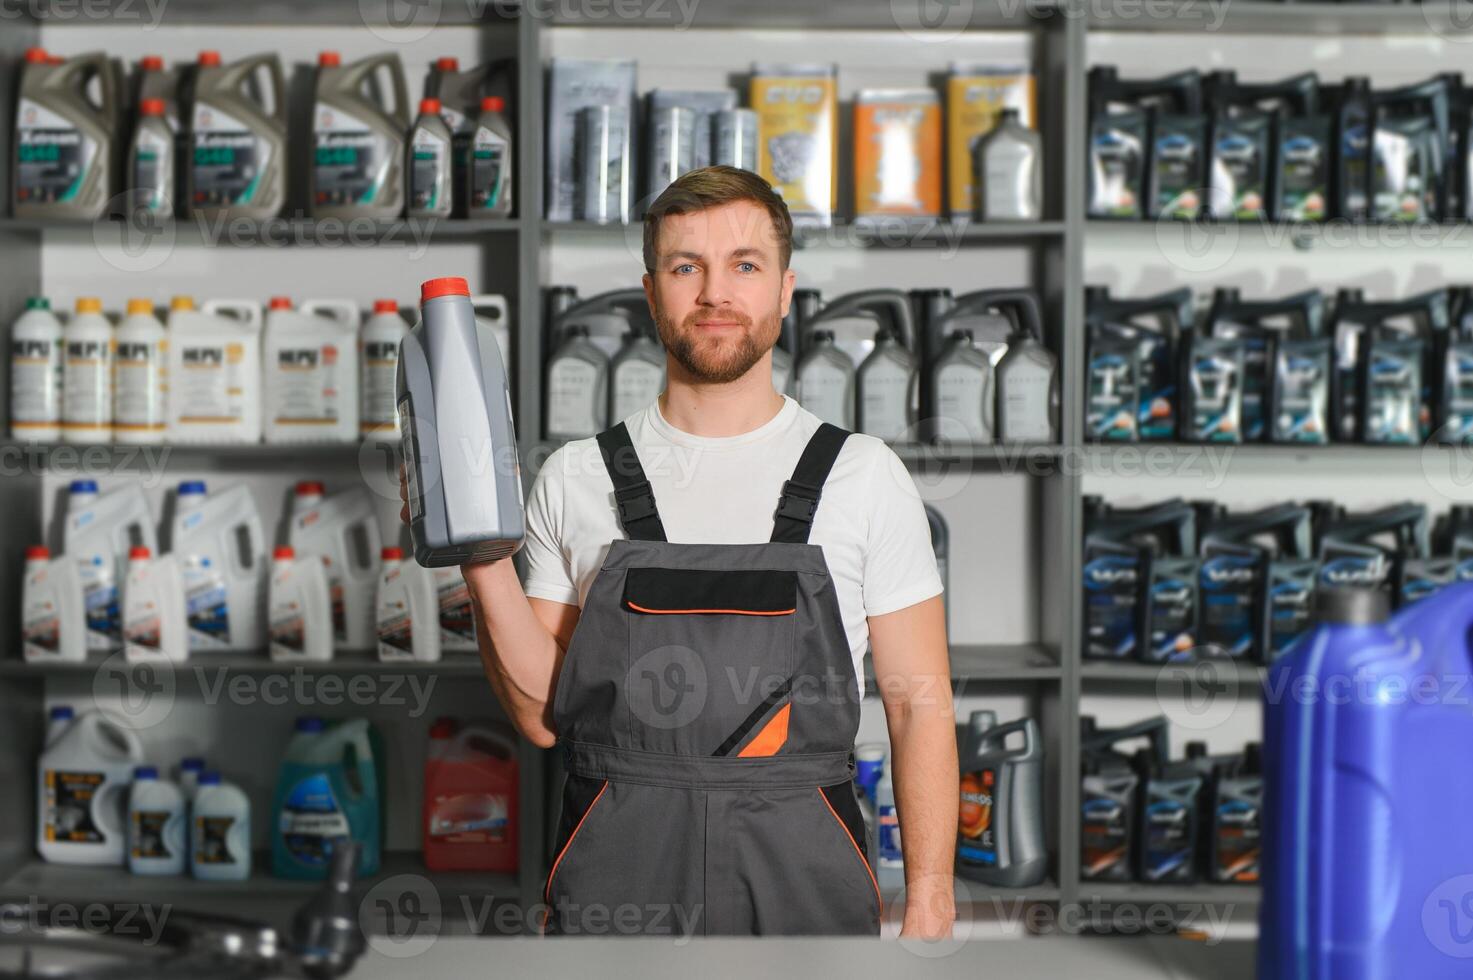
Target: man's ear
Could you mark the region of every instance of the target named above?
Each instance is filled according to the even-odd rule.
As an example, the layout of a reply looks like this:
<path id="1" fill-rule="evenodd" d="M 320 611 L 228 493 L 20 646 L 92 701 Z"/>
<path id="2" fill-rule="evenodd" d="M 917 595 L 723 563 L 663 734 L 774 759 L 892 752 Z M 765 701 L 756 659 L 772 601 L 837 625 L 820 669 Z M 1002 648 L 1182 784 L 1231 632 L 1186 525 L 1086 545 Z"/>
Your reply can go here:
<path id="1" fill-rule="evenodd" d="M 658 324 L 657 307 L 655 292 L 655 284 L 653 276 L 647 271 L 642 278 L 642 284 L 645 292 L 650 313 L 652 319 Z"/>
<path id="2" fill-rule="evenodd" d="M 796 273 L 790 268 L 784 271 L 780 299 L 780 316 L 784 318 L 788 316 L 792 297 L 796 282 Z"/>

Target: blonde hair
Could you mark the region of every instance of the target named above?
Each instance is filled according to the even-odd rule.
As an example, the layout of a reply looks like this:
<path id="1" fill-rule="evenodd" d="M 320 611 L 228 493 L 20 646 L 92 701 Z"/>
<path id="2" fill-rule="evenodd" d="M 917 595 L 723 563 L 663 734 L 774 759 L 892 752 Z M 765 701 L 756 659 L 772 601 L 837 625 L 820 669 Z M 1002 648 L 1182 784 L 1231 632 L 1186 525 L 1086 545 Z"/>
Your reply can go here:
<path id="1" fill-rule="evenodd" d="M 646 210 L 643 220 L 643 256 L 647 271 L 654 273 L 656 244 L 661 220 L 666 216 L 690 214 L 740 201 L 750 201 L 763 207 L 771 219 L 776 234 L 781 270 L 787 270 L 792 253 L 793 223 L 785 202 L 761 176 L 748 170 L 718 165 L 689 171 L 670 184 Z"/>

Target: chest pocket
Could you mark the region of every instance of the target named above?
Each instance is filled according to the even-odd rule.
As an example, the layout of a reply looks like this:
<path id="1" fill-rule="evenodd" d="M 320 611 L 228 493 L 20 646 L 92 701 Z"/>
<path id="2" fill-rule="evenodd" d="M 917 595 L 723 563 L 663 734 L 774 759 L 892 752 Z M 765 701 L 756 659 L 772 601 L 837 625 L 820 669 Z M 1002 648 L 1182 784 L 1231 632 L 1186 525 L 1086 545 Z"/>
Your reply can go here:
<path id="1" fill-rule="evenodd" d="M 798 599 L 798 575 L 793 571 L 632 568 L 627 571 L 621 605 L 629 627 L 629 667 L 625 682 L 631 743 L 645 750 L 699 755 L 770 756 L 784 751 L 791 700 Z"/>

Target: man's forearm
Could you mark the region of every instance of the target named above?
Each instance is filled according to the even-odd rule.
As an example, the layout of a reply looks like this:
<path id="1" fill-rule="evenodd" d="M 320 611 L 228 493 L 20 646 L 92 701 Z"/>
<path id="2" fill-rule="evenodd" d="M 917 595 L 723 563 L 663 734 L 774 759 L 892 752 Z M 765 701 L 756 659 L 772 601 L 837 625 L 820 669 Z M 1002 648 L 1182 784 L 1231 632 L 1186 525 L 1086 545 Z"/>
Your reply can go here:
<path id="1" fill-rule="evenodd" d="M 509 558 L 486 565 L 465 566 L 463 573 L 473 605 L 479 651 L 489 682 L 507 714 L 522 735 L 540 747 L 550 747 L 556 740 L 549 709 L 554 683 L 564 654 L 555 637 L 534 613 Z"/>
<path id="2" fill-rule="evenodd" d="M 908 919 L 915 911 L 909 906 L 918 902 L 929 914 L 949 919 L 954 914 L 952 881 L 959 810 L 959 777 L 954 718 L 948 686 L 940 689 L 946 703 L 919 705 L 912 701 L 888 720 L 893 754 L 892 767 L 905 868 Z"/>

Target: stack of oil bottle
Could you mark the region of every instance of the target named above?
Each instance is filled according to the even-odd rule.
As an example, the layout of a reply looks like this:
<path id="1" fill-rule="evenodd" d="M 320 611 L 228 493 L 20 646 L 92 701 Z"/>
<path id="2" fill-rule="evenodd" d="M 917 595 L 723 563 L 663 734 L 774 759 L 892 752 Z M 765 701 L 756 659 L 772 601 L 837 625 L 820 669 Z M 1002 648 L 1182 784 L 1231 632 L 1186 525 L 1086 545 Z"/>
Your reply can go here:
<path id="1" fill-rule="evenodd" d="M 226 63 L 215 50 L 201 51 L 195 63 L 167 67 L 160 56 L 145 57 L 129 71 L 103 51 L 63 58 L 33 47 L 26 52 L 20 80 L 11 198 L 17 218 L 92 220 L 118 213 L 166 218 L 187 212 L 207 220 L 268 219 L 283 213 L 299 175 L 306 177 L 305 211 L 315 217 L 390 219 L 400 217 L 502 217 L 512 212 L 512 135 L 508 109 L 513 63 L 500 60 L 462 71 L 454 58 L 439 58 L 432 66 L 414 116 L 398 53 L 378 54 L 345 65 L 338 51 L 322 51 L 316 64 L 310 132 L 289 139 L 287 92 L 281 59 L 270 52 Z"/>
<path id="2" fill-rule="evenodd" d="M 1456 506 L 1433 522 L 1424 504 L 1404 503 L 1354 513 L 1333 502 L 1286 503 L 1257 510 L 1231 512 L 1218 502 L 1175 499 L 1147 507 L 1120 508 L 1095 497 L 1086 498 L 1083 582 L 1086 615 L 1084 648 L 1087 658 L 1163 663 L 1222 657 L 1252 663 L 1273 663 L 1310 628 L 1314 595 L 1319 590 L 1359 587 L 1386 591 L 1393 609 L 1415 605 L 1457 581 L 1473 581 L 1473 507 Z"/>
<path id="3" fill-rule="evenodd" d="M 772 357 L 773 385 L 827 422 L 896 443 L 1052 445 L 1059 437 L 1059 376 L 1037 295 L 1026 289 L 989 289 L 953 296 L 949 289 L 889 289 L 853 292 L 824 303 L 818 289 L 796 289 Z M 663 387 L 665 356 L 642 289 L 611 291 L 581 300 L 571 285 L 549 288 L 545 308 L 547 364 L 545 436 L 553 440 L 587 438 L 649 404 Z"/>
<path id="4" fill-rule="evenodd" d="M 1135 881 L 1154 884 L 1213 883 L 1255 883 L 1259 881 L 1263 786 L 1261 745 L 1249 742 L 1239 754 L 1212 756 L 1204 742 L 1188 742 L 1184 759 L 1170 759 L 1167 718 L 1159 716 L 1116 729 L 1101 729 L 1092 715 L 1081 720 L 1081 878 L 1085 881 Z M 1131 742 L 1146 744 L 1130 755 L 1125 749 Z"/>
<path id="5" fill-rule="evenodd" d="M 1310 447 L 1334 442 L 1378 445 L 1467 444 L 1473 441 L 1473 287 L 1455 285 L 1395 300 L 1368 300 L 1359 288 L 1341 288 L 1330 301 L 1316 289 L 1270 299 L 1245 299 L 1235 287 L 1217 287 L 1200 316 L 1189 288 L 1137 298 L 1112 297 L 1106 287 L 1087 287 L 1086 437 L 1103 442 L 1168 441 L 1233 444 L 1265 442 Z"/>
<path id="6" fill-rule="evenodd" d="M 1338 85 L 1323 85 L 1313 72 L 1271 82 L 1242 83 L 1231 69 L 1203 74 L 1194 69 L 1151 79 L 1122 79 L 1115 66 L 1098 65 L 1089 74 L 1089 172 L 1087 213 L 1090 218 L 1383 222 L 1466 220 L 1473 211 L 1473 195 L 1468 192 L 1470 98 L 1460 73 L 1441 73 L 1422 83 L 1375 89 L 1365 76 L 1349 76 Z"/>

